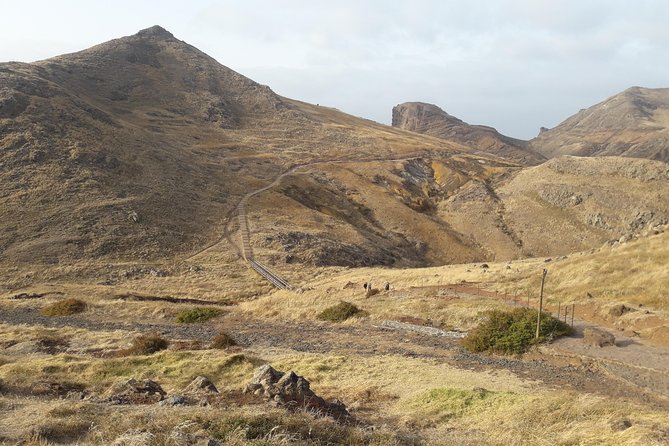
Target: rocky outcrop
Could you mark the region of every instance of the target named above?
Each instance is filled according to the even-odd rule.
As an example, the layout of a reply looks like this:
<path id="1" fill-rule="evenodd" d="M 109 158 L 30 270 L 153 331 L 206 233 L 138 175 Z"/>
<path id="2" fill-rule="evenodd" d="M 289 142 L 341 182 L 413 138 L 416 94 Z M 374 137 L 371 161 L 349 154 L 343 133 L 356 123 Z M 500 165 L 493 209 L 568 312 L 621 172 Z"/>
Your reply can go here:
<path id="1" fill-rule="evenodd" d="M 149 379 L 139 380 L 133 378 L 125 382 L 115 384 L 107 391 L 108 395 L 107 402 L 115 404 L 153 404 L 163 400 L 167 393 L 162 388 L 159 384 Z"/>
<path id="2" fill-rule="evenodd" d="M 291 371 L 283 373 L 266 364 L 256 369 L 252 381 L 244 388 L 244 393 L 251 393 L 274 403 L 279 406 L 291 409 L 301 408 L 321 414 L 331 416 L 337 419 L 347 418 L 350 416 L 345 405 L 338 401 L 328 402 L 314 393 L 310 388 L 310 383 L 304 378 Z"/>
<path id="3" fill-rule="evenodd" d="M 407 102 L 394 107 L 392 113 L 392 126 L 406 130 L 429 135 L 444 139 L 468 146 L 476 150 L 489 153 L 518 163 L 522 165 L 535 165 L 545 161 L 545 157 L 529 148 L 527 141 L 511 138 L 501 134 L 491 127 L 476 125 L 471 125 L 447 113 L 436 105 L 417 102 Z"/>
<path id="4" fill-rule="evenodd" d="M 202 376 L 197 376 L 188 386 L 184 388 L 183 393 L 188 394 L 206 395 L 209 394 L 218 394 L 219 392 L 215 385 L 206 377 Z"/>

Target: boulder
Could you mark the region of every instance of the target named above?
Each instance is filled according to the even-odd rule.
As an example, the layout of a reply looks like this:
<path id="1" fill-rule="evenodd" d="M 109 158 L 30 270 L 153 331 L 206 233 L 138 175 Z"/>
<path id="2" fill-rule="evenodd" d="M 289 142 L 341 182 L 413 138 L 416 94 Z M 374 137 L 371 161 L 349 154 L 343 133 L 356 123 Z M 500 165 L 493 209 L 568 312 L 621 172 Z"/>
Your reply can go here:
<path id="1" fill-rule="evenodd" d="M 114 384 L 108 391 L 109 396 L 107 399 L 108 402 L 116 404 L 152 404 L 164 400 L 166 393 L 159 384 L 149 379 L 141 380 L 137 380 L 133 378 L 126 382 Z"/>
<path id="2" fill-rule="evenodd" d="M 244 388 L 244 393 L 252 393 L 274 403 L 279 406 L 295 409 L 300 408 L 331 416 L 337 419 L 348 418 L 349 414 L 346 406 L 337 400 L 328 402 L 314 393 L 310 388 L 310 384 L 305 378 L 298 375 L 292 371 L 285 373 L 273 369 L 268 363 L 256 369 L 252 381 Z"/>
<path id="3" fill-rule="evenodd" d="M 583 342 L 589 345 L 600 347 L 610 346 L 615 345 L 615 337 L 610 333 L 602 329 L 597 328 L 593 327 L 586 327 L 584 330 L 584 335 Z"/>
<path id="4" fill-rule="evenodd" d="M 625 314 L 633 311 L 637 311 L 635 309 L 630 307 L 623 304 L 618 304 L 609 308 L 608 313 L 610 316 L 617 317 L 623 316 Z"/>
<path id="5" fill-rule="evenodd" d="M 187 394 L 218 394 L 219 392 L 215 386 L 207 377 L 201 376 L 197 376 L 188 386 L 184 388 L 183 392 Z"/>

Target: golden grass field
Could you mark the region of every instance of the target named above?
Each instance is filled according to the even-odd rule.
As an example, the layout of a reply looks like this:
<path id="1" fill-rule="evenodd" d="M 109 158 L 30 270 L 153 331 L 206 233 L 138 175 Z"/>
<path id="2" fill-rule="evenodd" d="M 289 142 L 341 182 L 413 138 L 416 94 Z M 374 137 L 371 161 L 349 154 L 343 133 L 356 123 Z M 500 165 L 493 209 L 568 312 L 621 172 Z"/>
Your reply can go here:
<path id="1" fill-rule="evenodd" d="M 541 268 L 549 269 L 546 296 L 549 306 L 558 301 L 586 306 L 594 316 L 591 320 L 611 327 L 640 324 L 630 312 L 615 321 L 601 317 L 612 304 L 642 305 L 653 312 L 654 321 L 665 328 L 668 321 L 662 274 L 667 253 L 667 232 L 615 246 L 571 255 L 546 263 L 544 258 L 491 264 L 483 269 L 480 263 L 413 269 L 367 268 L 306 268 L 280 271 L 302 291 L 271 290 L 243 267 L 227 270 L 226 277 L 203 257 L 197 281 L 189 271 L 166 277 L 145 277 L 123 281 L 113 287 L 65 280 L 25 287 L 21 292 L 58 292 L 87 301 L 88 307 L 81 317 L 92 326 L 51 328 L 38 324 L 0 324 L 0 410 L 3 420 L 0 437 L 5 443 L 40 444 L 107 444 L 129 432 L 152 432 L 154 444 L 170 444 L 184 430 L 192 440 L 217 434 L 228 444 L 269 444 L 318 443 L 333 432 L 354 444 L 432 444 L 551 445 L 555 444 L 666 445 L 666 400 L 641 398 L 646 391 L 633 390 L 611 395 L 609 377 L 582 390 L 566 381 L 546 383 L 546 376 L 508 366 L 460 364 L 452 348 L 423 345 L 425 336 L 373 331 L 384 320 L 403 320 L 453 330 L 469 330 L 478 323 L 482 310 L 508 306 L 501 295 L 530 291 L 534 305 Z M 268 362 L 278 370 L 292 370 L 308 378 L 317 394 L 342 400 L 367 427 L 344 427 L 308 414 L 293 414 L 239 397 L 241 389 L 250 378 L 255 367 Z M 44 390 L 44 383 L 79 386 L 94 395 L 105 396 L 112 384 L 132 378 L 154 378 L 170 395 L 185 387 L 196 374 L 208 376 L 225 396 L 224 402 L 208 407 L 109 406 L 94 400 L 70 401 Z M 179 311 L 199 305 L 164 302 L 117 300 L 125 291 L 145 296 L 196 297 L 213 303 L 228 300 L 236 305 L 220 307 L 225 314 L 197 326 L 212 330 L 223 330 L 240 339 L 257 329 L 265 334 L 254 341 L 230 350 L 210 350 L 206 339 L 177 339 L 175 318 Z M 173 344 L 168 350 L 145 356 L 114 357 L 113 353 L 126 347 L 147 320 L 166 332 Z M 369 315 L 338 324 L 316 321 L 317 313 L 344 299 L 364 309 Z M 15 292 L 2 296 L 2 310 L 19 309 L 30 313 L 62 298 L 62 294 L 22 300 L 9 299 Z M 550 363 L 597 369 L 597 365 L 580 359 L 551 357 L 550 349 L 536 351 L 520 362 L 541 359 Z M 640 285 L 626 276 L 631 258 L 654 284 L 639 292 Z M 343 343 L 313 351 L 308 341 L 320 329 L 326 342 L 331 330 Z M 371 281 L 377 288 L 388 282 L 392 289 L 366 299 L 361 284 Z M 301 434 L 295 424 L 330 433 L 309 441 Z M 43 339 L 62 339 L 62 346 L 48 354 L 38 348 Z M 658 326 L 647 332 L 641 331 L 641 341 L 666 346 L 666 339 L 651 336 Z M 232 285 L 242 278 L 250 287 L 239 291 Z M 265 430 L 248 430 L 262 421 L 271 425 Z M 414 356 L 394 350 L 398 345 L 419 354 Z M 298 338 L 302 330 L 305 343 L 289 341 Z M 126 324 L 105 329 L 104 323 Z M 370 329 L 369 338 L 359 335 Z M 576 314 L 587 320 L 591 314 Z M 590 278 L 591 271 L 602 272 Z"/>
<path id="2" fill-rule="evenodd" d="M 332 109 L 287 99 L 227 68 L 157 26 L 83 51 L 30 64 L 6 63 L 1 68 L 0 168 L 0 444 L 15 445 L 378 445 L 669 445 L 669 296 L 668 170 L 665 163 L 641 159 L 561 157 L 531 168 L 461 143 L 385 126 Z M 537 307 L 541 270 L 548 269 L 545 297 L 548 312 L 574 304 L 577 335 L 533 348 L 520 357 L 468 352 L 455 338 L 425 334 L 425 327 L 464 334 L 486 320 L 485 310 L 506 309 L 522 303 Z M 350 423 L 300 409 L 290 410 L 241 391 L 263 363 L 304 376 L 318 395 L 342 401 L 350 411 Z M 208 377 L 220 391 L 204 405 L 117 404 L 109 397 L 130 378 L 155 380 L 171 396 L 178 395 L 198 374 Z M 277 181 L 276 186 L 249 198 L 246 211 L 254 255 L 293 285 L 289 290 L 276 290 L 248 267 L 240 255 L 239 200 Z M 611 331 L 619 341 L 615 347 L 594 348 L 581 341 L 582 332 L 591 325 Z M 320 312 L 343 301 L 356 305 L 363 313 L 338 324 L 319 319 Z M 169 347 L 150 354 L 137 347 L 148 338 Z M 238 345 L 212 349 L 213 338 L 227 333 Z M 193 323 L 178 322 L 182 314 L 209 314 L 209 320 Z M 380 292 L 366 297 L 364 282 Z M 413 324 L 390 329 L 387 321 Z"/>

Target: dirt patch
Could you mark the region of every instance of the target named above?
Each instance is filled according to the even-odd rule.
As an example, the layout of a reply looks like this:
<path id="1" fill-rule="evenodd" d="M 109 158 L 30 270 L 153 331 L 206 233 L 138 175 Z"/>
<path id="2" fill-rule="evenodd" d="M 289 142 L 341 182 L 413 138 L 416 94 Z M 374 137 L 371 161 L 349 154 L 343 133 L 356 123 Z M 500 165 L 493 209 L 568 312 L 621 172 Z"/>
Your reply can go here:
<path id="1" fill-rule="evenodd" d="M 132 293 L 126 293 L 122 294 L 114 295 L 114 299 L 122 300 L 137 301 L 170 302 L 168 303 L 187 304 L 210 305 L 223 306 L 231 306 L 236 304 L 228 301 L 210 301 L 192 298 L 180 298 L 169 296 L 159 296 L 143 295 Z"/>

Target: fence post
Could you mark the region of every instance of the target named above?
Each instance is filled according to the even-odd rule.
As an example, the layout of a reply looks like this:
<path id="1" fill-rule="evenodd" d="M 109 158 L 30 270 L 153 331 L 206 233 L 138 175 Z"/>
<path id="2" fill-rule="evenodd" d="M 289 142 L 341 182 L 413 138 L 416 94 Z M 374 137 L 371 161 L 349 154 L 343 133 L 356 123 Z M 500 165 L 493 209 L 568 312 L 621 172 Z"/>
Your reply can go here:
<path id="1" fill-rule="evenodd" d="M 574 321 L 574 316 L 575 308 L 575 304 L 572 304 L 571 322 L 571 326 L 573 329 Z"/>
<path id="2" fill-rule="evenodd" d="M 535 339 L 538 339 L 540 335 L 541 313 L 543 309 L 543 296 L 545 279 L 547 274 L 547 269 L 543 269 L 541 285 L 540 296 L 540 300 L 538 309 L 536 330 Z"/>

